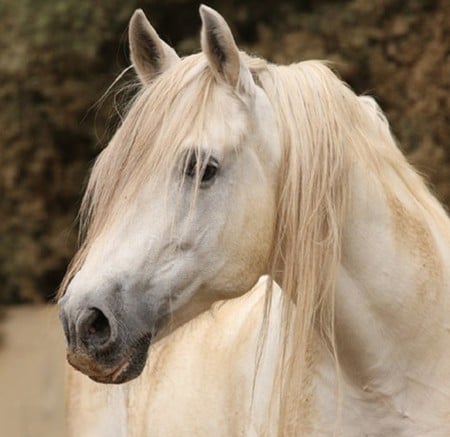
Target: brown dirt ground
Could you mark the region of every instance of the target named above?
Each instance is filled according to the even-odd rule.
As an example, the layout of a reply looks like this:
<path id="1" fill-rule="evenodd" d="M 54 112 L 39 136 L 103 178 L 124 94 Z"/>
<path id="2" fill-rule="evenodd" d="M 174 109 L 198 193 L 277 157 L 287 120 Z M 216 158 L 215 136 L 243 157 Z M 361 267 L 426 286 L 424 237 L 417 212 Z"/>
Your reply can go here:
<path id="1" fill-rule="evenodd" d="M 10 307 L 7 311 L 1 328 L 3 341 L 0 350 L 0 436 L 9 437 L 60 437 L 65 435 L 64 424 L 64 365 L 65 361 L 64 342 L 55 306 L 32 306 Z"/>

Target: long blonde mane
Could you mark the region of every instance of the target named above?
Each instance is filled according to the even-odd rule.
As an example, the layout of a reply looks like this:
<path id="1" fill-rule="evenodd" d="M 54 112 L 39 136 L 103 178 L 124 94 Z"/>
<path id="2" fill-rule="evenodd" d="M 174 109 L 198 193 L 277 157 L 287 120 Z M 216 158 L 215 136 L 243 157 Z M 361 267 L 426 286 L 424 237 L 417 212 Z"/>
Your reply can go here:
<path id="1" fill-rule="evenodd" d="M 271 274 L 279 284 L 286 296 L 283 314 L 282 342 L 285 346 L 279 365 L 275 389 L 279 394 L 277 411 L 279 435 L 294 435 L 307 434 L 314 422 L 311 402 L 313 391 L 311 370 L 315 353 L 313 344 L 319 337 L 323 339 L 337 362 L 334 334 L 334 283 L 340 256 L 342 226 L 345 216 L 348 199 L 349 154 L 346 148 L 352 137 L 348 123 L 349 111 L 357 113 L 357 99 L 321 62 L 310 62 L 284 67 L 256 65 L 258 81 L 266 92 L 275 110 L 280 132 L 283 157 L 280 172 L 276 235 L 274 242 Z M 292 302 L 295 308 L 292 312 Z"/>
<path id="2" fill-rule="evenodd" d="M 312 61 L 286 66 L 277 66 L 243 55 L 257 84 L 265 91 L 275 112 L 279 129 L 282 152 L 279 186 L 276 235 L 274 240 L 269 274 L 278 282 L 286 296 L 281 333 L 285 347 L 279 363 L 275 391 L 279 396 L 274 405 L 278 419 L 278 434 L 284 436 L 307 434 L 314 422 L 312 375 L 316 345 L 319 340 L 325 344 L 339 369 L 334 329 L 334 289 L 337 270 L 341 259 L 342 233 L 350 201 L 350 177 L 352 165 L 355 161 L 363 162 L 369 172 L 377 176 L 382 184 L 384 171 L 388 167 L 397 173 L 415 200 L 433 215 L 446 228 L 446 217 L 419 177 L 408 164 L 397 147 L 384 117 L 375 103 L 369 98 L 356 96 L 324 63 Z M 211 88 L 217 86 L 203 54 L 188 57 L 159 77 L 136 97 L 123 124 L 94 166 L 81 209 L 81 216 L 84 239 L 61 287 L 61 294 L 81 265 L 91 244 L 126 205 L 126 199 L 130 198 L 148 174 L 160 175 L 163 180 L 182 152 L 183 140 L 191 129 L 201 131 L 205 126 L 211 106 Z M 169 112 L 183 107 L 188 109 L 175 114 Z M 180 104 L 188 98 L 191 105 Z M 220 102 L 215 102 L 214 110 L 218 110 Z"/>
<path id="3" fill-rule="evenodd" d="M 268 65 L 261 60 L 249 59 L 248 63 L 258 82 L 266 92 L 276 113 L 280 133 L 283 156 L 279 182 L 277 230 L 274 242 L 271 274 L 281 287 L 286 297 L 282 323 L 284 352 L 280 360 L 275 389 L 280 396 L 277 402 L 278 434 L 284 436 L 309 434 L 315 421 L 311 402 L 313 394 L 312 371 L 316 342 L 322 341 L 334 359 L 338 380 L 337 400 L 339 400 L 339 363 L 335 336 L 334 299 L 336 272 L 341 259 L 342 233 L 351 200 L 350 177 L 353 163 L 358 162 L 381 184 L 388 195 L 392 190 L 385 177 L 388 171 L 394 172 L 404 184 L 413 200 L 434 219 L 445 235 L 449 235 L 448 218 L 439 203 L 430 193 L 422 179 L 408 163 L 396 144 L 385 118 L 375 101 L 369 97 L 358 97 L 322 62 L 310 61 L 288 66 Z M 339 401 L 336 412 L 339 418 Z"/>

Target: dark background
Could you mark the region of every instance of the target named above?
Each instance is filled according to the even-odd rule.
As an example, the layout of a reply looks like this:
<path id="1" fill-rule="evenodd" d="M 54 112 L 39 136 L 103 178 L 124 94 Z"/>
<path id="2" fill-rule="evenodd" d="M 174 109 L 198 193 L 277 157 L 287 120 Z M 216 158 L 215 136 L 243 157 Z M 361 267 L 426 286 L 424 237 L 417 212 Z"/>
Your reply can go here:
<path id="1" fill-rule="evenodd" d="M 116 76 L 128 65 L 127 24 L 135 8 L 142 7 L 159 34 L 183 56 L 199 50 L 199 2 L 184 0 L 149 1 L 119 0 L 4 0 L 0 2 L 0 304 L 51 300 L 76 246 L 76 215 L 85 181 L 94 157 L 107 142 L 117 123 L 116 103 L 120 107 L 134 89 L 112 94 L 100 105 L 95 105 Z M 207 3 L 222 13 L 232 28 L 239 47 L 280 64 L 314 58 L 334 60 L 336 70 L 357 92 L 374 95 L 386 113 L 401 146 L 421 172 L 426 174 L 439 199 L 450 205 L 450 2 L 446 0 L 390 0 L 304 1 L 224 0 Z M 119 90 L 135 78 L 128 73 L 115 89 Z"/>

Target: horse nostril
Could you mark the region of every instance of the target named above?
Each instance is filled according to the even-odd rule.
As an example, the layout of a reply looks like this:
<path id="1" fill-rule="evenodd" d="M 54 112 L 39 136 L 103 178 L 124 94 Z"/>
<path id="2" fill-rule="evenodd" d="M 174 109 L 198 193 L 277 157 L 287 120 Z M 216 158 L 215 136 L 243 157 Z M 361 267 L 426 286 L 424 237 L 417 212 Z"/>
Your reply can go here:
<path id="1" fill-rule="evenodd" d="M 102 311 L 97 308 L 88 308 L 82 315 L 78 324 L 78 333 L 84 345 L 88 347 L 97 347 L 104 346 L 111 339 L 111 328 L 109 320 Z"/>
<path id="2" fill-rule="evenodd" d="M 107 319 L 102 312 L 96 309 L 92 309 L 96 313 L 92 322 L 88 329 L 89 334 L 94 334 L 103 335 L 105 334 L 109 336 L 110 330 L 109 324 Z"/>

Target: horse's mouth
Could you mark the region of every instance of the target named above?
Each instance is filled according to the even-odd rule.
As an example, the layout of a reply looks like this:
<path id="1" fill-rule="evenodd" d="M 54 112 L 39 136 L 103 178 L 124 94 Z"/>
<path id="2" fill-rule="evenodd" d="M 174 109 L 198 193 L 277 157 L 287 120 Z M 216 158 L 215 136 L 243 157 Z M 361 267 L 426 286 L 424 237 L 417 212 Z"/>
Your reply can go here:
<path id="1" fill-rule="evenodd" d="M 95 382 L 109 384 L 121 384 L 129 381 L 139 376 L 146 364 L 148 352 L 152 337 L 151 335 L 147 335 L 139 339 L 139 340 L 124 357 L 118 363 L 113 366 L 104 365 L 93 359 L 89 358 L 85 355 L 78 356 L 75 354 L 68 354 L 67 358 L 69 363 L 77 370 L 83 373 Z M 114 353 L 111 350 L 110 354 Z"/>
<path id="2" fill-rule="evenodd" d="M 120 362 L 118 366 L 104 374 L 88 374 L 89 378 L 90 378 L 96 382 L 103 383 L 118 384 L 122 382 L 126 382 L 126 378 L 124 378 L 129 367 L 131 362 L 131 357 L 127 357 L 121 362 Z"/>

